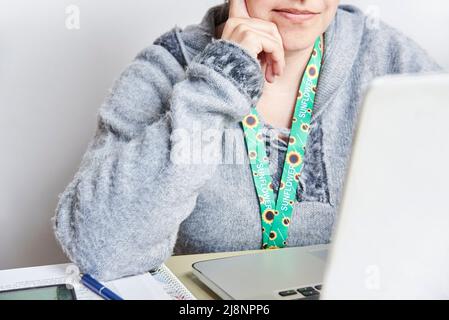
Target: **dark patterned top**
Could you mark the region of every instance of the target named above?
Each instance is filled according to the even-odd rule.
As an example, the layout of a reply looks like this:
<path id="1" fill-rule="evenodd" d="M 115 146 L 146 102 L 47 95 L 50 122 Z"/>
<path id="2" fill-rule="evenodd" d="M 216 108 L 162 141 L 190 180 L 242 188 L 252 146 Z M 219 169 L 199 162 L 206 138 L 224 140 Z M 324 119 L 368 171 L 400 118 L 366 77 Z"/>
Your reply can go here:
<path id="1" fill-rule="evenodd" d="M 299 182 L 297 196 L 297 201 L 312 201 L 324 203 L 328 201 L 328 193 L 323 180 L 325 177 L 325 168 L 320 167 L 322 163 L 321 158 L 321 153 L 315 152 L 314 144 L 320 143 L 321 138 L 320 129 L 313 125 L 307 144 L 303 170 Z M 288 141 L 290 133 L 290 129 L 286 128 L 277 128 L 270 125 L 261 120 L 263 133 L 266 146 L 267 155 L 270 162 L 270 172 L 272 177 L 274 193 L 276 200 L 283 169 L 283 167 L 288 146 Z"/>

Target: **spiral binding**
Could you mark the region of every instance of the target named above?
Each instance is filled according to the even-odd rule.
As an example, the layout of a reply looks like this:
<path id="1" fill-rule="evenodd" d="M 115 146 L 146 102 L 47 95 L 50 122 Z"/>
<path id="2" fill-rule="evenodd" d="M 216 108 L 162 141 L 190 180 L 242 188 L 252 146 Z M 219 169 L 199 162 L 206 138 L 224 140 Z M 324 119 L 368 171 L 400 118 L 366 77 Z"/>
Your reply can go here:
<path id="1" fill-rule="evenodd" d="M 157 280 L 162 283 L 165 291 L 175 300 L 197 300 L 192 294 L 179 280 L 163 263 L 157 270 L 151 272 L 152 276 Z"/>

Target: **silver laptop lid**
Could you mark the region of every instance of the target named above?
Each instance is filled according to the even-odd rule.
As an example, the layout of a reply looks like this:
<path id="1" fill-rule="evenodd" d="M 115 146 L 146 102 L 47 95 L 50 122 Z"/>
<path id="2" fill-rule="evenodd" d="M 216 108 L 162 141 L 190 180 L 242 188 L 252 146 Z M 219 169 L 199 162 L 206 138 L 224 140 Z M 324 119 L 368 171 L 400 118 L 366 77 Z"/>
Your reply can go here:
<path id="1" fill-rule="evenodd" d="M 366 98 L 357 133 L 337 229 L 335 234 L 325 277 L 322 298 L 386 299 L 405 298 L 449 298 L 449 75 L 417 77 L 394 77 L 377 80 L 372 85 Z"/>

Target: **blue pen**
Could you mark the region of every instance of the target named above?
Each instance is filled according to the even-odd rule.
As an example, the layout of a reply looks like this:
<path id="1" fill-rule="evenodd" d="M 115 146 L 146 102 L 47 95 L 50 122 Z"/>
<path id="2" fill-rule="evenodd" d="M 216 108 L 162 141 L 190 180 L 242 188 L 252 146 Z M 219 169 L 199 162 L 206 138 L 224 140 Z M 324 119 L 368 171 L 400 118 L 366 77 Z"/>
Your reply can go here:
<path id="1" fill-rule="evenodd" d="M 106 300 L 123 300 L 123 299 L 112 291 L 96 280 L 91 276 L 88 274 L 83 274 L 80 279 L 81 283 L 87 287 L 89 289 Z"/>

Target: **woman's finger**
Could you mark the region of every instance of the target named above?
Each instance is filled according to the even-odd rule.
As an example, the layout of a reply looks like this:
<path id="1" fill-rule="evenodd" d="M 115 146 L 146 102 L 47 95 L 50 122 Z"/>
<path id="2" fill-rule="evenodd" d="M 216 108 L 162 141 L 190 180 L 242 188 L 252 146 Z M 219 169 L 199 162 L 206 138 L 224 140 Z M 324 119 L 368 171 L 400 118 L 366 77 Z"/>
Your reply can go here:
<path id="1" fill-rule="evenodd" d="M 247 33 L 251 33 L 252 37 L 250 37 L 242 42 L 249 41 L 249 46 L 255 46 L 257 52 L 265 52 L 266 61 L 270 61 L 272 66 L 276 72 L 277 75 L 281 75 L 283 70 L 285 66 L 285 62 L 284 51 L 283 46 L 271 35 L 261 31 L 252 29 L 248 29 Z M 242 32 L 241 30 L 237 30 L 237 32 Z"/>
<path id="2" fill-rule="evenodd" d="M 230 0 L 229 14 L 229 18 L 250 18 L 250 16 L 247 9 L 246 0 Z"/>
<path id="3" fill-rule="evenodd" d="M 251 30 L 258 38 L 253 41 L 258 41 L 259 46 L 258 50 L 265 53 L 265 60 L 270 63 L 273 75 L 282 75 L 285 65 L 285 59 L 283 46 L 275 39 L 271 36 L 257 30 Z"/>
<path id="4" fill-rule="evenodd" d="M 266 81 L 270 83 L 272 83 L 274 82 L 273 65 L 272 61 L 269 58 L 268 61 L 266 65 L 265 76 Z"/>
<path id="5" fill-rule="evenodd" d="M 240 25 L 242 24 L 261 31 L 266 32 L 270 34 L 278 41 L 282 44 L 283 41 L 276 24 L 271 22 L 268 22 L 264 20 L 252 18 L 253 19 L 233 18 L 229 19 L 224 29 L 223 34 L 231 32 Z"/>
<path id="6" fill-rule="evenodd" d="M 282 39 L 280 39 L 271 33 L 266 31 L 266 28 L 261 28 L 260 25 L 254 24 L 249 20 L 246 20 L 246 21 L 236 24 L 236 27 L 231 31 L 241 34 L 251 32 L 253 32 L 269 38 L 278 43 L 280 45 L 279 46 L 283 47 Z"/>

